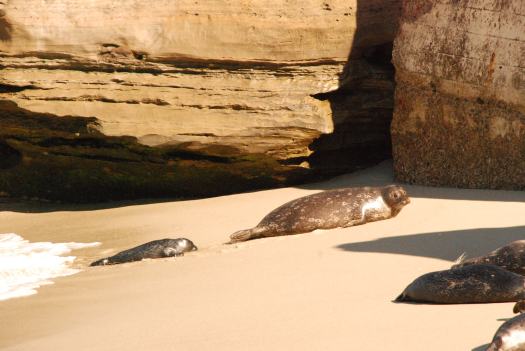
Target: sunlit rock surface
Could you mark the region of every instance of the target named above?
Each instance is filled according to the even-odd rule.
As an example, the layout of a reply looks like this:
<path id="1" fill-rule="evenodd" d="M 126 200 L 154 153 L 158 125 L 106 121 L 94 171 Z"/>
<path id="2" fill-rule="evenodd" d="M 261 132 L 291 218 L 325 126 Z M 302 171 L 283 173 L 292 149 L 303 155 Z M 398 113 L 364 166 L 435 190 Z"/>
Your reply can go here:
<path id="1" fill-rule="evenodd" d="M 12 0 L 0 2 L 0 90 L 2 121 L 0 152 L 6 155 L 1 163 L 0 192 L 7 195 L 82 201 L 159 196 L 206 196 L 295 183 L 316 177 L 356 169 L 388 157 L 390 150 L 389 130 L 393 100 L 393 69 L 390 63 L 390 49 L 396 29 L 400 0 L 350 1 L 230 1 L 56 0 Z M 24 182 L 15 181 L 24 174 Z"/>

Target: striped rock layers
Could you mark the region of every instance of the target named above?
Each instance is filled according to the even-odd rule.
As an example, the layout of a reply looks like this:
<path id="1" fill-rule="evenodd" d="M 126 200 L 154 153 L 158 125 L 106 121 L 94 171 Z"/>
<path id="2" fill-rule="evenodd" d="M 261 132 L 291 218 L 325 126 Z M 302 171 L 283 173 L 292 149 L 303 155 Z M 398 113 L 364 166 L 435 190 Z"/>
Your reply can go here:
<path id="1" fill-rule="evenodd" d="M 321 173 L 330 174 L 360 167 L 383 158 L 390 153 L 389 128 L 393 103 L 393 74 L 389 51 L 396 29 L 400 0 L 347 1 L 343 0 L 274 1 L 252 0 L 227 1 L 161 0 L 7 0 L 0 3 L 0 194 L 77 201 L 92 201 L 150 196 L 206 196 L 299 182 Z"/>

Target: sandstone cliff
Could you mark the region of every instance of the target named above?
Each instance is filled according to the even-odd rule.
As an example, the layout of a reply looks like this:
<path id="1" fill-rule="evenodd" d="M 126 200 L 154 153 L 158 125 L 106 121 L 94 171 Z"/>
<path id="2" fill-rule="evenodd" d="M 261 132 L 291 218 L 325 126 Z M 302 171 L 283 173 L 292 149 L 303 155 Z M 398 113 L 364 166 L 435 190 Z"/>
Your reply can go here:
<path id="1" fill-rule="evenodd" d="M 349 170 L 380 160 L 390 153 L 389 129 L 393 100 L 393 74 L 389 48 L 396 30 L 399 0 L 334 0 L 282 1 L 242 0 L 234 2 L 222 0 L 197 1 L 143 0 L 5 0 L 0 2 L 0 108 L 2 114 L 0 134 L 0 193 L 4 195 L 85 201 L 152 196 L 206 196 L 299 182 L 312 176 Z"/>
<path id="2" fill-rule="evenodd" d="M 396 69 L 396 87 L 395 110 L 392 126 L 394 165 L 397 178 L 403 181 L 420 184 L 483 188 L 525 189 L 525 2 L 521 0 L 496 1 L 486 0 L 435 1 L 415 0 L 405 2 L 402 15 L 402 21 L 395 45 L 393 58 Z"/>

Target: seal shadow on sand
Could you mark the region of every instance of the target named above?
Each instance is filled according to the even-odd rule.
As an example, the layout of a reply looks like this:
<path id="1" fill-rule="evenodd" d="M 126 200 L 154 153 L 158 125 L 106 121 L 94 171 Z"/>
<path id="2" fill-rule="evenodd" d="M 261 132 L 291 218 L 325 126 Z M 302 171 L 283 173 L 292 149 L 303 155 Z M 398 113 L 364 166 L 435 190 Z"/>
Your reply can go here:
<path id="1" fill-rule="evenodd" d="M 471 350 L 472 351 L 485 351 L 490 344 L 486 344 L 479 346 Z"/>
<path id="2" fill-rule="evenodd" d="M 491 251 L 507 244 L 513 241 L 525 239 L 525 226 L 514 226 L 516 227 L 496 228 L 482 228 L 441 232 L 424 233 L 418 234 L 398 236 L 380 238 L 375 240 L 342 244 L 335 247 L 339 249 L 352 252 L 371 252 L 397 254 L 432 258 L 453 261 L 464 253 L 469 257 L 474 257 L 484 255 Z"/>

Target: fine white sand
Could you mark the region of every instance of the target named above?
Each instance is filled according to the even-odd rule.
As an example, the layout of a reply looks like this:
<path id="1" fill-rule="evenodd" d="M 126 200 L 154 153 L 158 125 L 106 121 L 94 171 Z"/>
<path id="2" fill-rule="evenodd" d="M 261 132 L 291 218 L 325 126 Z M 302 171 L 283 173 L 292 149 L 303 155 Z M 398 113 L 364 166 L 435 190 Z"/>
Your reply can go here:
<path id="1" fill-rule="evenodd" d="M 31 241 L 74 242 L 103 242 L 100 247 L 75 251 L 77 267 L 86 270 L 76 275 L 56 279 L 54 284 L 40 288 L 37 295 L 0 302 L 0 350 L 361 350 L 471 350 L 482 351 L 504 319 L 512 316 L 512 303 L 473 305 L 433 305 L 399 304 L 391 302 L 413 279 L 427 272 L 449 268 L 452 262 L 465 251 L 470 257 L 486 253 L 513 240 L 525 239 L 525 192 L 469 190 L 405 186 L 413 201 L 395 218 L 351 228 L 251 241 L 234 245 L 223 245 L 233 231 L 254 226 L 269 211 L 292 199 L 330 188 L 393 183 L 390 163 L 383 163 L 377 167 L 317 184 L 199 200 L 143 204 L 112 204 L 96 208 L 85 206 L 72 207 L 38 206 L 31 204 L 0 204 L 0 233 L 16 233 Z M 183 236 L 194 241 L 200 250 L 182 257 L 103 267 L 87 267 L 91 261 L 151 240 Z"/>

